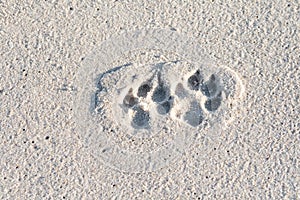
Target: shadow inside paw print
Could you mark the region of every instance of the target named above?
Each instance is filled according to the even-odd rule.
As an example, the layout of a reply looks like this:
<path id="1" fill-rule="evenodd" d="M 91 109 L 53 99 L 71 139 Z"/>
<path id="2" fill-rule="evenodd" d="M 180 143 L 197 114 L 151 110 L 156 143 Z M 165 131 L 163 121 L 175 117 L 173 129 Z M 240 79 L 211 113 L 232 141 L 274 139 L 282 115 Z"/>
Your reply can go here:
<path id="1" fill-rule="evenodd" d="M 142 97 L 146 98 L 148 93 L 148 91 L 149 93 L 151 89 L 151 85 L 147 83 L 144 84 L 140 85 L 142 86 L 139 86 L 137 94 L 138 97 Z"/>
<path id="2" fill-rule="evenodd" d="M 187 93 L 182 83 L 178 83 L 176 86 L 175 91 L 175 95 L 182 99 L 183 98 L 187 97 L 188 94 Z"/>
<path id="3" fill-rule="evenodd" d="M 133 109 L 134 110 L 134 114 L 132 120 L 132 126 L 136 128 L 147 128 L 149 125 L 150 120 L 150 116 L 149 112 L 144 110 L 142 107 L 138 106 Z"/>
<path id="4" fill-rule="evenodd" d="M 170 96 L 170 88 L 167 86 L 168 85 L 161 80 L 161 75 L 159 72 L 158 77 L 158 85 L 154 90 L 153 94 L 152 95 L 152 99 L 157 105 L 157 110 L 158 114 L 162 115 L 166 115 L 167 114 L 171 111 L 173 103 L 173 98 L 174 97 Z"/>
<path id="5" fill-rule="evenodd" d="M 169 113 L 170 112 L 173 105 L 173 97 L 170 96 L 168 100 L 160 104 L 159 103 L 157 107 L 157 111 L 160 115 L 164 115 Z"/>
<path id="6" fill-rule="evenodd" d="M 161 84 L 157 86 L 154 91 L 152 96 L 152 100 L 157 103 L 160 103 L 164 101 L 165 100 L 166 100 L 168 93 L 168 88 Z"/>
<path id="7" fill-rule="evenodd" d="M 199 70 L 198 69 L 195 73 L 188 78 L 188 84 L 187 84 L 190 89 L 193 90 L 198 91 L 200 86 L 203 82 L 203 78 Z"/>
<path id="8" fill-rule="evenodd" d="M 138 103 L 138 98 L 134 97 L 133 93 L 133 89 L 131 87 L 123 100 L 123 105 L 128 108 L 132 108 L 133 107 Z"/>
<path id="9" fill-rule="evenodd" d="M 204 95 L 208 97 L 212 97 L 215 96 L 218 91 L 220 87 L 215 75 L 213 74 L 212 74 L 209 79 L 209 80 L 202 84 L 201 86 L 201 90 Z"/>
<path id="10" fill-rule="evenodd" d="M 201 107 L 198 103 L 198 102 L 195 101 L 191 103 L 189 110 L 185 113 L 184 118 L 185 121 L 190 125 L 194 127 L 195 127 L 201 124 L 204 119 L 203 111 L 202 111 Z"/>
<path id="11" fill-rule="evenodd" d="M 152 100 L 157 103 L 161 103 L 167 99 L 170 91 L 168 87 L 166 85 L 162 79 L 162 77 L 160 76 L 162 76 L 160 72 L 158 72 L 157 77 L 158 81 L 158 85 L 157 86 L 154 90 L 153 94 L 152 95 Z"/>
<path id="12" fill-rule="evenodd" d="M 202 93 L 206 96 L 208 97 L 208 98 L 205 103 L 205 108 L 209 111 L 216 111 L 220 106 L 222 102 L 222 95 L 221 86 L 216 76 L 217 75 L 212 74 L 209 79 L 209 80 L 202 84 L 201 89 Z"/>
<path id="13" fill-rule="evenodd" d="M 206 100 L 205 104 L 205 108 L 209 111 L 216 111 L 220 106 L 222 102 L 222 93 L 220 92 L 216 97 L 210 98 Z"/>

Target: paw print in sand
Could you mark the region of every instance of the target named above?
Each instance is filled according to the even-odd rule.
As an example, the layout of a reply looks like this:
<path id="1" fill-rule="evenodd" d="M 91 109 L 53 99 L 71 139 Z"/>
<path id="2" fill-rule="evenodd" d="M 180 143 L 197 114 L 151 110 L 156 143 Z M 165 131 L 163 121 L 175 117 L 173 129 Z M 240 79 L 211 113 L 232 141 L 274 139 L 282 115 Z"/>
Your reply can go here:
<path id="1" fill-rule="evenodd" d="M 151 121 L 149 107 L 155 107 L 156 114 L 161 115 L 166 115 L 171 111 L 173 103 L 173 97 L 170 93 L 170 89 L 167 83 L 162 80 L 161 73 L 157 71 L 157 75 L 151 78 L 150 80 L 139 85 L 135 93 L 133 92 L 133 88 L 130 88 L 124 98 L 122 106 L 125 110 L 131 117 L 131 125 L 136 129 L 150 129 L 150 119 Z M 153 79 L 157 78 L 157 80 Z"/>
<path id="2" fill-rule="evenodd" d="M 74 112 L 77 124 L 87 150 L 98 161 L 116 170 L 132 173 L 149 172 L 161 169 L 173 163 L 182 156 L 185 152 L 190 150 L 196 140 L 197 148 L 201 148 L 202 156 L 206 156 L 215 144 L 221 129 L 236 116 L 235 112 L 241 108 L 237 106 L 244 94 L 244 87 L 237 73 L 228 67 L 215 63 L 208 62 L 203 50 L 199 44 L 186 36 L 183 36 L 172 30 L 154 30 L 140 30 L 131 33 L 127 32 L 122 35 L 108 40 L 102 43 L 98 50 L 84 60 L 83 66 L 78 73 L 76 81 L 79 87 L 75 100 Z"/>
<path id="3" fill-rule="evenodd" d="M 179 77 L 169 70 L 162 67 L 154 69 L 154 75 L 146 81 L 138 84 L 132 84 L 124 96 L 121 106 L 131 120 L 130 125 L 136 129 L 148 129 L 150 130 L 153 125 L 158 122 L 155 118 L 159 118 L 168 117 L 174 120 L 178 120 L 192 127 L 199 127 L 203 122 L 208 120 L 207 115 L 216 111 L 219 109 L 222 103 L 223 99 L 222 83 L 219 77 L 213 73 L 209 76 L 204 76 L 200 69 L 198 69 L 188 76 Z M 175 65 L 174 63 L 169 63 L 161 66 L 169 67 Z"/>
<path id="4" fill-rule="evenodd" d="M 188 104 L 188 110 L 184 113 L 183 117 L 183 121 L 194 127 L 199 126 L 205 119 L 205 113 L 213 112 L 218 110 L 221 105 L 222 101 L 222 86 L 220 81 L 215 74 L 211 74 L 208 80 L 205 81 L 205 78 L 201 72 L 198 68 L 194 73 L 187 77 L 184 84 L 180 82 L 176 86 L 175 93 L 179 99 L 186 99 L 190 98 L 190 102 Z M 204 105 L 201 105 L 203 97 L 205 100 Z"/>

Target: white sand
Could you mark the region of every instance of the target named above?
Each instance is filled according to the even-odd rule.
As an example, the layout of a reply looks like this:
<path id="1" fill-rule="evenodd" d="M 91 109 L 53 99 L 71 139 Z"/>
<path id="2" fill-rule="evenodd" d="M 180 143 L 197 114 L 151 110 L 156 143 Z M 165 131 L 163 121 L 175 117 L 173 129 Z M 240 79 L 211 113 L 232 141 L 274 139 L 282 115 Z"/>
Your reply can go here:
<path id="1" fill-rule="evenodd" d="M 300 199 L 300 119 L 299 95 L 300 75 L 300 37 L 299 33 L 300 9 L 299 2 L 270 1 L 265 3 L 259 2 L 239 1 L 226 4 L 215 1 L 186 4 L 182 2 L 133 2 L 120 1 L 100 3 L 77 2 L 61 3 L 48 1 L 20 3 L 9 1 L 0 3 L 0 39 L 1 43 L 0 104 L 0 199 Z M 146 96 L 138 95 L 142 85 L 147 83 L 150 88 Z M 157 91 L 161 85 L 166 95 Z M 108 71 L 119 66 L 123 66 L 113 71 Z M 193 88 L 188 82 L 193 79 Z"/>

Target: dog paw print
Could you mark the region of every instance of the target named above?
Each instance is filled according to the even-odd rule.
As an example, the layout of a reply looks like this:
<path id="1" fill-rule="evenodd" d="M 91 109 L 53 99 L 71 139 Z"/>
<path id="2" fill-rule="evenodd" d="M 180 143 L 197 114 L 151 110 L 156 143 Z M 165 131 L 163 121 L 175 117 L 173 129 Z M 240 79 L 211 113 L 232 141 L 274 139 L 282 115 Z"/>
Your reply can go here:
<path id="1" fill-rule="evenodd" d="M 219 63 L 210 62 L 199 44 L 188 37 L 184 36 L 173 30 L 145 29 L 122 35 L 104 41 L 97 51 L 84 60 L 82 68 L 77 74 L 76 81 L 78 85 L 78 90 L 76 94 L 74 110 L 75 118 L 85 146 L 94 158 L 114 169 L 128 173 L 145 172 L 151 172 L 165 167 L 173 163 L 184 154 L 192 145 L 195 140 L 201 135 L 199 142 L 204 144 L 197 146 L 205 157 L 211 149 L 211 144 L 216 145 L 215 140 L 219 128 L 223 128 L 223 124 L 232 121 L 236 111 L 240 110 L 239 103 L 244 95 L 245 89 L 242 81 L 234 70 Z M 163 42 L 156 38 L 163 38 Z M 206 136 L 212 139 L 206 140 Z M 118 66 L 110 68 L 108 66 Z"/>
<path id="2" fill-rule="evenodd" d="M 158 72 L 149 80 L 138 85 L 136 89 L 132 86 L 127 92 L 123 100 L 123 107 L 126 108 L 131 120 L 131 126 L 136 129 L 150 129 L 152 119 L 158 116 L 164 116 L 170 114 L 173 108 L 178 111 L 177 119 L 179 119 L 185 123 L 193 127 L 199 127 L 207 117 L 206 114 L 214 112 L 218 110 L 222 103 L 222 87 L 220 79 L 215 74 L 211 74 L 207 80 L 200 70 L 197 70 L 187 78 L 185 83 L 181 82 L 177 83 L 175 87 L 172 87 L 173 83 L 168 78 L 166 74 L 162 78 L 162 73 Z M 203 96 L 204 98 L 204 104 L 201 104 Z M 175 88 L 173 92 L 171 88 Z"/>
<path id="3" fill-rule="evenodd" d="M 188 107 L 188 109 L 184 111 L 182 115 L 177 115 L 177 117 L 182 119 L 186 123 L 194 127 L 201 125 L 206 118 L 205 113 L 211 113 L 218 110 L 222 103 L 223 98 L 222 97 L 222 85 L 220 80 L 215 74 L 211 74 L 207 81 L 200 70 L 196 70 L 193 74 L 186 78 L 185 85 L 181 82 L 176 85 L 175 90 L 175 96 L 180 100 L 176 101 L 180 104 L 180 101 L 189 103 L 185 103 L 184 107 Z M 202 100 L 203 96 L 205 98 L 203 106 L 201 104 Z"/>
<path id="4" fill-rule="evenodd" d="M 131 126 L 136 129 L 145 129 L 150 128 L 151 122 L 151 116 L 149 108 L 152 107 L 156 107 L 156 111 L 158 115 L 165 115 L 171 112 L 173 102 L 173 98 L 170 94 L 170 89 L 167 84 L 167 83 L 162 80 L 160 72 L 158 73 L 157 78 L 158 79 L 155 83 L 154 77 L 148 81 L 141 84 L 138 87 L 134 92 L 133 88 L 130 88 L 127 93 L 123 99 L 123 107 L 126 108 L 128 113 L 131 118 Z"/>

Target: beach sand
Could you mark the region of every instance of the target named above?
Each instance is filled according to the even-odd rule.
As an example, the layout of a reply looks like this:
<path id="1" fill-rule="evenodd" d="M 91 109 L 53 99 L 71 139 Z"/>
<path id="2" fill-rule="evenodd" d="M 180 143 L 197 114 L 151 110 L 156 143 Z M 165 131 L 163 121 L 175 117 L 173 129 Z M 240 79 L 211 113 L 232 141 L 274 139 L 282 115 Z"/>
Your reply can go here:
<path id="1" fill-rule="evenodd" d="M 300 199 L 300 99 L 300 46 L 300 5 L 298 1 L 196 1 L 188 3 L 181 1 L 79 1 L 0 1 L 0 70 L 0 199 Z"/>

